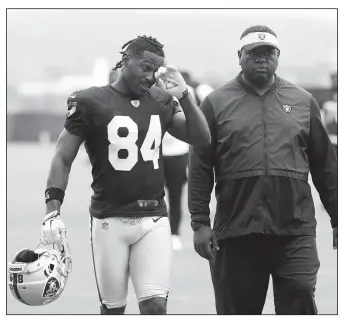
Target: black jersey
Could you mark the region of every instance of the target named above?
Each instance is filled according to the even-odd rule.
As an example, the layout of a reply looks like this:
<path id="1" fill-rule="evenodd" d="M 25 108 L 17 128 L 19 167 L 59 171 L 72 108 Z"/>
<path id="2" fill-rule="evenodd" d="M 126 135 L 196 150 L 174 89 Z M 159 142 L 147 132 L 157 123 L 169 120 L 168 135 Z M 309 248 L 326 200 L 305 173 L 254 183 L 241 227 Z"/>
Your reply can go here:
<path id="1" fill-rule="evenodd" d="M 65 128 L 70 132 L 82 137 L 91 163 L 93 180 L 92 187 L 94 193 L 91 200 L 90 213 L 97 218 L 103 218 L 111 216 L 155 216 L 167 215 L 166 207 L 164 203 L 164 177 L 161 141 L 174 114 L 182 110 L 172 96 L 158 88 L 152 87 L 140 100 L 132 100 L 114 89 L 111 85 L 102 87 L 93 87 L 74 93 L 68 99 L 68 110 Z M 144 200 L 154 200 L 159 202 L 158 207 L 142 206 Z"/>

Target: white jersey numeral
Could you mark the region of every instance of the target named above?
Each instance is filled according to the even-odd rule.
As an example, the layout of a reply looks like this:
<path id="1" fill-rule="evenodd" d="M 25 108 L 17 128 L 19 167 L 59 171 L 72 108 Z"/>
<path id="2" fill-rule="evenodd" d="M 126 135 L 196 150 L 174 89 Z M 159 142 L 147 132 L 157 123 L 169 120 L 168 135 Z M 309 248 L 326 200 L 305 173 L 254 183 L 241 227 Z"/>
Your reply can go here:
<path id="1" fill-rule="evenodd" d="M 108 138 L 110 143 L 109 148 L 109 160 L 112 166 L 117 170 L 126 171 L 130 171 L 137 162 L 138 160 L 138 148 L 136 144 L 135 144 L 138 138 L 138 126 L 130 117 L 126 116 L 115 116 L 108 125 Z M 118 135 L 118 128 L 126 128 L 128 132 L 126 136 L 122 137 Z M 118 152 L 123 149 L 127 150 L 127 158 L 118 158 Z"/>
<path id="2" fill-rule="evenodd" d="M 109 160 L 111 164 L 116 170 L 125 171 L 130 171 L 138 161 L 138 147 L 136 143 L 138 139 L 138 126 L 129 116 L 115 116 L 108 125 L 108 139 L 111 144 L 109 146 Z M 152 161 L 155 169 L 159 168 L 158 160 L 159 158 L 159 149 L 161 142 L 161 136 L 162 132 L 161 127 L 160 120 L 158 115 L 152 115 L 151 117 L 148 131 L 144 141 L 141 147 L 141 155 L 144 161 Z M 127 135 L 123 137 L 118 135 L 118 128 L 127 128 Z M 121 150 L 126 150 L 128 155 L 124 158 L 119 158 L 118 153 Z"/>
<path id="3" fill-rule="evenodd" d="M 159 117 L 158 115 L 151 115 L 149 129 L 146 136 L 142 146 L 141 149 L 141 153 L 144 160 L 145 161 L 152 161 L 154 166 L 154 169 L 158 169 L 159 167 L 158 163 L 161 140 L 161 126 L 160 122 Z"/>

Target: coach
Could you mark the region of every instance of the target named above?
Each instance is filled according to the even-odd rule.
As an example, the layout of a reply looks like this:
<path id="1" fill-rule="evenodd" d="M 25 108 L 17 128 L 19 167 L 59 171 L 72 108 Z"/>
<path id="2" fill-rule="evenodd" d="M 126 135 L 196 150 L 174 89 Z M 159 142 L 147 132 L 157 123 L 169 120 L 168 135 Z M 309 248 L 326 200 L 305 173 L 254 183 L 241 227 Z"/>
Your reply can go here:
<path id="1" fill-rule="evenodd" d="M 317 252 L 315 211 L 308 179 L 309 172 L 323 204 L 330 217 L 333 230 L 333 248 L 337 249 L 337 165 L 335 153 L 321 120 L 319 107 L 312 95 L 300 87 L 281 78 L 275 74 L 280 54 L 280 48 L 276 34 L 267 26 L 253 26 L 244 31 L 241 37 L 238 55 L 242 71 L 236 78 L 212 92 L 200 106 L 210 126 L 212 141 L 209 146 L 196 146 L 191 149 L 189 172 L 189 207 L 191 214 L 195 249 L 199 255 L 210 260 L 211 275 L 215 293 L 217 314 L 262 314 L 271 274 L 273 281 L 276 314 L 317 314 L 314 298 L 319 261 Z M 217 207 L 213 230 L 210 226 L 209 203 L 215 175 Z"/>

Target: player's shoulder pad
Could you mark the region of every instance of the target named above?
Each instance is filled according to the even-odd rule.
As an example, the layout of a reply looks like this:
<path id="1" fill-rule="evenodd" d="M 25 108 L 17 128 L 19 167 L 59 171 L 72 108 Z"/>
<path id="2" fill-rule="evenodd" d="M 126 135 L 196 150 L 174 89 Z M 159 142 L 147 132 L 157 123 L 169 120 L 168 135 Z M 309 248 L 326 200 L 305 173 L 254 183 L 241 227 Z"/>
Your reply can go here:
<path id="1" fill-rule="evenodd" d="M 99 96 L 102 92 L 102 87 L 91 87 L 89 88 L 73 92 L 68 98 L 68 102 L 71 101 L 75 101 L 85 103 L 90 103 Z"/>
<path id="2" fill-rule="evenodd" d="M 103 91 L 102 87 L 91 87 L 86 89 L 73 92 L 74 93 L 70 94 L 67 100 L 68 110 L 67 116 L 71 116 L 75 111 L 82 113 L 89 112 L 97 104 L 100 97 L 103 93 Z"/>

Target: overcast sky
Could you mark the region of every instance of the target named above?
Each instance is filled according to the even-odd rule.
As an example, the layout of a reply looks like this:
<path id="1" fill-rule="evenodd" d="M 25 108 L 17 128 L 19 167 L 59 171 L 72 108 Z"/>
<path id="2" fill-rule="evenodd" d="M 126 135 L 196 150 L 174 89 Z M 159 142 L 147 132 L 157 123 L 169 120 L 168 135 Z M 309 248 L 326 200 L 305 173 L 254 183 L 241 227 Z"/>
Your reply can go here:
<path id="1" fill-rule="evenodd" d="M 8 85 L 16 85 L 25 81 L 44 80 L 50 78 L 51 73 L 86 73 L 91 72 L 96 57 L 107 57 L 113 66 L 120 58 L 119 51 L 124 43 L 142 33 L 146 33 L 156 37 L 164 45 L 168 63 L 173 64 L 191 71 L 196 78 L 218 77 L 227 80 L 235 76 L 239 69 L 237 57 L 238 44 L 241 33 L 248 27 L 255 24 L 266 24 L 275 31 L 280 41 L 281 53 L 279 70 L 285 75 L 290 68 L 299 68 L 306 79 L 316 83 L 320 80 L 319 76 L 336 69 L 337 43 L 337 12 L 333 10 L 229 10 L 193 10 L 110 10 L 106 9 L 94 10 L 9 10 L 7 18 L 7 51 Z"/>

